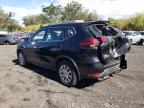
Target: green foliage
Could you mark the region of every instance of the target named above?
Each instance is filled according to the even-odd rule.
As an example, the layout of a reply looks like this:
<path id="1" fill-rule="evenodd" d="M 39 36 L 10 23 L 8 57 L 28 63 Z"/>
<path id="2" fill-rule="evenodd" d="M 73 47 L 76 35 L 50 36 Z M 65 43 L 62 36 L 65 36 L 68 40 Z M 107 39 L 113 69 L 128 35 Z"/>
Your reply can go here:
<path id="1" fill-rule="evenodd" d="M 7 30 L 8 32 L 12 32 L 16 30 L 20 30 L 21 28 L 17 22 L 13 19 L 9 19 L 9 22 L 7 26 Z"/>
<path id="2" fill-rule="evenodd" d="M 84 19 L 86 15 L 84 15 L 88 13 L 87 12 L 83 10 L 82 4 L 80 4 L 77 2 L 72 1 L 72 2 L 67 4 L 64 8 L 64 10 L 62 14 L 62 20 L 70 21 L 71 20 L 80 20 L 82 16 Z"/>
<path id="3" fill-rule="evenodd" d="M 49 4 L 51 5 L 46 6 L 42 6 L 42 9 L 43 13 L 38 15 L 25 16 L 23 19 L 24 23 L 26 26 L 33 25 L 42 24 L 51 23 L 55 23 L 64 21 L 81 20 L 97 20 L 99 17 L 95 11 L 91 12 L 90 12 L 83 7 L 81 3 L 80 5 L 78 2 L 71 1 L 73 2 L 68 3 L 65 7 L 60 6 L 62 5 L 57 5 L 53 3 Z"/>
<path id="4" fill-rule="evenodd" d="M 62 18 L 62 21 L 66 21 L 77 20 L 97 20 L 99 18 L 96 12 L 92 11 L 94 12 L 89 12 L 89 10 L 86 10 L 83 6 L 83 5 L 78 3 L 78 2 L 73 1 L 69 3 L 64 7 L 63 11 L 62 16 L 61 20 Z"/>
<path id="5" fill-rule="evenodd" d="M 120 29 L 125 30 L 130 30 L 139 31 L 143 31 L 144 29 L 144 13 L 139 13 L 129 18 L 125 19 L 110 19 L 112 18 L 109 19 L 111 24 L 112 25 Z"/>
<path id="6" fill-rule="evenodd" d="M 39 25 L 30 25 L 25 27 L 20 30 L 22 32 L 33 32 L 41 28 L 42 27 L 44 26 L 41 24 L 37 24 Z"/>
<path id="7" fill-rule="evenodd" d="M 94 11 L 91 12 L 83 7 L 83 5 L 77 2 L 73 1 L 70 1 L 72 2 L 65 4 L 67 5 L 63 7 L 63 6 L 55 4 L 56 3 L 51 3 L 50 5 L 46 6 L 42 6 L 42 9 L 43 13 L 38 15 L 27 16 L 23 18 L 24 24 L 29 27 L 25 27 L 30 29 L 28 29 L 26 30 L 30 31 L 29 30 L 31 31 L 36 29 L 35 28 L 41 28 L 42 26 L 40 25 L 48 23 L 54 23 L 66 21 L 81 20 L 88 20 L 93 21 L 101 19 L 101 17 L 96 13 L 98 12 Z M 131 17 L 124 19 L 117 19 L 109 18 L 110 23 L 111 25 L 123 30 L 144 30 L 144 13 L 139 13 Z M 29 26 L 31 25 L 39 25 L 37 26 Z M 0 20 L 4 22 L 6 20 Z M 1 14 L 3 12 L 0 12 L 0 16 Z M 32 27 L 34 27 L 34 28 L 33 30 Z M 6 15 L 5 17 L 7 17 Z"/>
<path id="8" fill-rule="evenodd" d="M 23 19 L 24 23 L 26 26 L 39 24 L 46 23 L 47 23 L 47 19 L 45 15 L 41 14 L 37 15 L 25 16 Z"/>
<path id="9" fill-rule="evenodd" d="M 50 5 L 45 7 L 43 6 L 42 10 L 46 17 L 47 17 L 48 21 L 48 23 L 59 22 L 61 20 L 62 6 L 60 5 L 56 5 L 52 3 Z"/>
<path id="10" fill-rule="evenodd" d="M 4 13 L 4 12 L 0 7 L 0 29 L 6 29 L 8 24 L 8 14 Z"/>
<path id="11" fill-rule="evenodd" d="M 8 32 L 11 32 L 17 30 L 15 29 L 20 29 L 20 27 L 16 20 L 15 20 L 10 17 L 13 17 L 13 13 L 11 12 L 8 14 L 6 14 L 0 7 L 0 29 L 7 29 Z"/>

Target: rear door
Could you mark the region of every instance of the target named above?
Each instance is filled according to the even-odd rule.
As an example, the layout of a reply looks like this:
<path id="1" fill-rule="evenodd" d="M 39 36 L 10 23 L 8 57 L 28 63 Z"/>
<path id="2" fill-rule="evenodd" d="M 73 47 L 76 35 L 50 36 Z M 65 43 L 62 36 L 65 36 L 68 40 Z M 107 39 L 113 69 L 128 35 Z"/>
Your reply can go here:
<path id="1" fill-rule="evenodd" d="M 114 58 L 115 58 L 117 57 L 125 54 L 129 51 L 130 45 L 129 41 L 121 31 L 113 27 L 106 25 L 108 26 L 104 26 L 103 24 L 102 31 L 103 37 L 107 39 L 108 40 L 108 44 L 110 48 L 110 50 L 112 50 L 114 54 Z"/>

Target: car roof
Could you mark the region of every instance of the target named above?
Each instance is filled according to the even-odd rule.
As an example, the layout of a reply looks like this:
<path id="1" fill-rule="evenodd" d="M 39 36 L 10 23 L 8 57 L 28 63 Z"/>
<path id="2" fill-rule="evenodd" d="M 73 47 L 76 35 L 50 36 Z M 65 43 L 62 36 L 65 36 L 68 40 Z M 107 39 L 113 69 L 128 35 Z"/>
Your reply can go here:
<path id="1" fill-rule="evenodd" d="M 140 32 L 138 31 L 122 31 L 125 32 Z"/>
<path id="2" fill-rule="evenodd" d="M 53 27 L 66 26 L 70 26 L 83 25 L 85 23 L 62 23 L 58 24 L 51 24 L 44 27 Z"/>
<path id="3" fill-rule="evenodd" d="M 108 21 L 89 21 L 85 22 L 69 22 L 56 24 L 50 24 L 45 26 L 45 28 L 50 27 L 54 27 L 67 26 L 81 26 L 95 24 L 107 24 L 108 26 Z"/>
<path id="4" fill-rule="evenodd" d="M 9 35 L 7 34 L 0 34 L 0 35 L 7 36 Z"/>

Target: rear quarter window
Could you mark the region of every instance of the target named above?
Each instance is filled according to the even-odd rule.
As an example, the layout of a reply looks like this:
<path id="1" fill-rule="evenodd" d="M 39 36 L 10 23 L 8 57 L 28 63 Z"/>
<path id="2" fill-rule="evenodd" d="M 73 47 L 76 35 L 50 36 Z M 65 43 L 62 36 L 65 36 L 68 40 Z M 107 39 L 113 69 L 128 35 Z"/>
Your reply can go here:
<path id="1" fill-rule="evenodd" d="M 66 39 L 67 39 L 76 35 L 77 33 L 76 29 L 74 28 L 76 27 L 68 27 L 67 30 L 67 34 L 65 38 Z"/>

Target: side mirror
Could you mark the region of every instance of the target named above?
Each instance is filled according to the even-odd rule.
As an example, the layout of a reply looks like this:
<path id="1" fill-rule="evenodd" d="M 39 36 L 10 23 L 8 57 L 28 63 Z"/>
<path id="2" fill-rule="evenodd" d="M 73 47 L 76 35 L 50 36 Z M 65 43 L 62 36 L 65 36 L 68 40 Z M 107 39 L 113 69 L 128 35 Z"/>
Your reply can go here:
<path id="1" fill-rule="evenodd" d="M 122 35 L 126 37 L 126 33 L 122 32 L 121 36 Z"/>
<path id="2" fill-rule="evenodd" d="M 21 38 L 20 41 L 22 42 L 26 41 L 24 42 L 28 42 L 31 41 L 30 37 L 23 37 L 25 38 Z"/>

